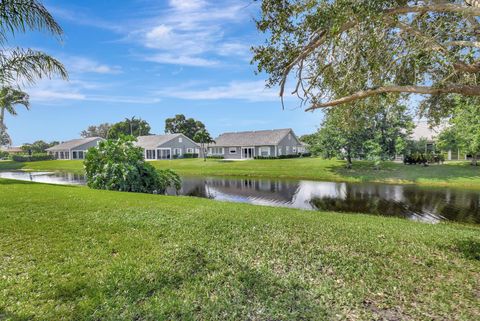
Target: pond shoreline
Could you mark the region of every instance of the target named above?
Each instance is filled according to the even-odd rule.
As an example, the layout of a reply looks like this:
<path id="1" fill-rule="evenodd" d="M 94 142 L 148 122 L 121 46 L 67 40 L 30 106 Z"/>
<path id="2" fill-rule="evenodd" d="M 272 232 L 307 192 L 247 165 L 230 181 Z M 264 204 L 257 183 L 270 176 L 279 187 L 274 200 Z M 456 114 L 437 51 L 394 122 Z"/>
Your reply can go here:
<path id="1" fill-rule="evenodd" d="M 359 183 L 317 181 L 285 179 L 216 177 L 212 176 L 205 177 L 199 176 L 182 176 L 182 188 L 178 191 L 169 188 L 167 195 L 189 196 L 231 202 L 274 207 L 282 207 L 318 211 L 327 211 L 347 213 L 357 213 L 384 216 L 393 216 L 430 223 L 436 223 L 447 220 L 468 223 L 480 224 L 480 208 L 471 204 L 480 204 L 480 196 L 475 190 L 417 186 L 413 185 L 389 184 L 374 182 Z M 0 173 L 0 178 L 66 185 L 85 185 L 86 180 L 83 174 L 67 172 L 48 172 L 4 171 Z"/>

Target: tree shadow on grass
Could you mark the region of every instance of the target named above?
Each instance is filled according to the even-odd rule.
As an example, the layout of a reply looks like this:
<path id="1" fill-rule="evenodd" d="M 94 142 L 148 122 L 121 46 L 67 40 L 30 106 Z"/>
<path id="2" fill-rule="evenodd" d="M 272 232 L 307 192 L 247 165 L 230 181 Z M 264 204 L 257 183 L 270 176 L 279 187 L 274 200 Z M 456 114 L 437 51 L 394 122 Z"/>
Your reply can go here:
<path id="1" fill-rule="evenodd" d="M 7 311 L 1 307 L 0 308 L 0 320 L 10 320 L 14 321 L 27 320 L 31 320 L 31 317 L 21 316 L 18 315 Z"/>
<path id="2" fill-rule="evenodd" d="M 33 184 L 34 182 L 18 180 L 10 179 L 6 179 L 0 178 L 0 185 L 26 185 Z"/>
<path id="3" fill-rule="evenodd" d="M 470 260 L 480 261 L 480 241 L 479 241 L 472 239 L 464 239 L 456 242 L 455 245 L 456 250 L 460 253 L 466 258 Z"/>

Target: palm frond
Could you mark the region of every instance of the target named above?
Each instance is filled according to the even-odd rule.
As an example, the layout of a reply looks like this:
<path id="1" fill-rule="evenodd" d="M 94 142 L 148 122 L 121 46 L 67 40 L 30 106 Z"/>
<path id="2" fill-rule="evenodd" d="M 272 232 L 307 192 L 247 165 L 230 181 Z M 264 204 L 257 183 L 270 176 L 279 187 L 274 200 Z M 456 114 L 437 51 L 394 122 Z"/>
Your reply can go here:
<path id="1" fill-rule="evenodd" d="M 16 116 L 17 112 L 15 108 L 16 105 L 23 105 L 28 111 L 30 107 L 29 95 L 21 90 L 10 86 L 0 88 L 0 108 L 2 108 L 11 115 Z"/>
<path id="2" fill-rule="evenodd" d="M 0 0 L 0 43 L 5 41 L 8 34 L 15 35 L 16 31 L 25 32 L 28 30 L 37 30 L 49 32 L 61 39 L 63 34 L 63 30 L 53 17 L 43 5 L 43 4 L 36 0 Z"/>
<path id="3" fill-rule="evenodd" d="M 0 54 L 0 83 L 7 84 L 14 82 L 22 82 L 33 83 L 35 80 L 45 78 L 51 78 L 54 76 L 59 76 L 64 79 L 68 79 L 68 74 L 64 66 L 61 62 L 45 53 L 29 49 L 16 48 L 5 55 L 3 51 Z"/>

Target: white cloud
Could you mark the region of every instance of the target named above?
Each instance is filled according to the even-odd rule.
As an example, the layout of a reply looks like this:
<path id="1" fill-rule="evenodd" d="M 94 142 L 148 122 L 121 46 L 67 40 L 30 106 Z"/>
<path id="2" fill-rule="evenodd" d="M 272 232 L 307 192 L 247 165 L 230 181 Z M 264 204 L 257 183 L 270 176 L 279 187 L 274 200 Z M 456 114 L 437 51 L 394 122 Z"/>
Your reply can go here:
<path id="1" fill-rule="evenodd" d="M 65 59 L 68 70 L 72 72 L 83 73 L 87 73 L 110 74 L 117 74 L 122 73 L 121 67 L 117 66 L 111 66 L 104 64 L 102 64 L 94 60 L 88 58 L 82 57 L 70 57 Z"/>
<path id="2" fill-rule="evenodd" d="M 154 50 L 154 53 L 144 56 L 146 60 L 167 64 L 210 67 L 220 63 L 214 56 L 224 56 L 233 55 L 238 56 L 245 53 L 245 46 L 238 42 L 230 41 L 226 35 L 229 24 L 243 21 L 248 17 L 243 5 L 236 2 L 226 4 L 212 3 L 202 0 L 170 0 L 168 9 L 164 11 L 154 19 L 150 20 L 144 28 L 132 32 L 129 38 L 139 42 L 147 48 Z"/>
<path id="3" fill-rule="evenodd" d="M 158 102 L 161 100 L 156 97 L 147 97 L 141 96 L 137 97 L 133 96 L 126 96 L 111 94 L 99 94 L 95 91 L 102 88 L 102 86 L 97 84 L 78 80 L 64 81 L 56 79 L 51 80 L 43 80 L 32 86 L 27 90 L 30 96 L 30 100 L 35 103 L 46 104 L 55 104 L 62 103 L 66 101 L 91 101 L 102 102 L 121 103 L 144 104 L 153 104 Z"/>
<path id="4" fill-rule="evenodd" d="M 274 89 L 265 88 L 265 84 L 264 81 L 246 81 L 240 82 L 236 81 L 232 82 L 225 86 L 213 86 L 202 89 L 192 89 L 188 88 L 178 89 L 178 87 L 168 89 L 158 92 L 162 96 L 170 97 L 188 100 L 212 100 L 229 99 L 244 100 L 253 102 L 264 101 L 279 101 L 278 91 Z"/>
<path id="5" fill-rule="evenodd" d="M 93 16 L 91 12 L 85 12 L 85 8 L 76 8 L 76 10 L 69 10 L 62 7 L 58 7 L 49 5 L 48 9 L 55 18 L 60 18 L 74 23 L 80 25 L 88 26 L 101 29 L 109 30 L 115 32 L 122 32 L 123 28 L 120 24 L 113 23 L 94 16 Z"/>
<path id="6" fill-rule="evenodd" d="M 182 10 L 187 11 L 199 9 L 207 5 L 206 1 L 202 0 L 170 0 L 169 2 L 170 6 L 178 10 Z"/>
<path id="7" fill-rule="evenodd" d="M 159 54 L 157 55 L 149 56 L 145 58 L 148 61 L 167 64 L 174 64 L 186 66 L 190 66 L 207 67 L 217 65 L 219 61 L 211 60 L 193 56 L 175 56 L 171 54 Z"/>

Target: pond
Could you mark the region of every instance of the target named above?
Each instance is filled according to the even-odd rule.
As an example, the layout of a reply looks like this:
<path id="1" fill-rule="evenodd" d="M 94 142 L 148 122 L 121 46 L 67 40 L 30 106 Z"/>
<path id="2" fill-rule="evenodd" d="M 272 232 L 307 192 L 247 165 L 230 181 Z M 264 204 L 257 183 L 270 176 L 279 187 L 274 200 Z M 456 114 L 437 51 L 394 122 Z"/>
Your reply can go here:
<path id="1" fill-rule="evenodd" d="M 182 177 L 182 187 L 178 195 L 194 196 L 224 201 L 239 202 L 260 205 L 296 208 L 300 209 L 374 214 L 379 215 L 400 217 L 432 223 L 447 220 L 480 224 L 480 192 L 476 190 L 421 187 L 412 185 L 398 185 L 367 183 L 352 183 L 263 179 L 239 178 L 186 177 Z M 80 185 L 85 184 L 85 177 L 80 174 L 67 173 L 31 172 L 0 172 L 0 177 L 38 182 L 60 184 L 73 184 Z M 171 190 L 167 194 L 176 195 L 175 191 Z"/>

